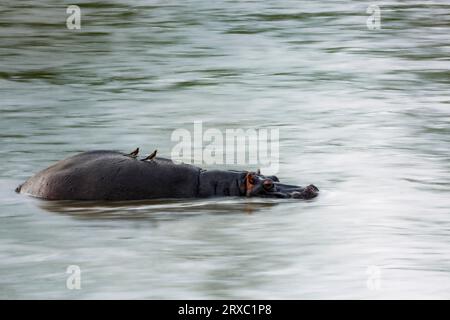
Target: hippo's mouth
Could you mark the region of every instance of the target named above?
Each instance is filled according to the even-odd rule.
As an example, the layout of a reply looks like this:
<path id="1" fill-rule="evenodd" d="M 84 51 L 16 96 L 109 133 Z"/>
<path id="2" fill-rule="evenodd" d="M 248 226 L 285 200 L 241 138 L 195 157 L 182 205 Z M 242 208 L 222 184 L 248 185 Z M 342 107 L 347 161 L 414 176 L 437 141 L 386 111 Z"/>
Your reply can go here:
<path id="1" fill-rule="evenodd" d="M 304 188 L 299 187 L 294 190 L 283 190 L 281 187 L 279 191 L 269 191 L 265 193 L 266 196 L 271 197 L 281 198 L 285 198 L 306 199 L 304 200 L 312 199 L 318 196 L 319 190 L 317 187 L 311 184 Z"/>
<path id="2" fill-rule="evenodd" d="M 311 184 L 306 187 L 301 191 L 295 191 L 290 194 L 292 198 L 305 199 L 311 199 L 317 197 L 319 192 L 319 189 L 315 186 Z"/>

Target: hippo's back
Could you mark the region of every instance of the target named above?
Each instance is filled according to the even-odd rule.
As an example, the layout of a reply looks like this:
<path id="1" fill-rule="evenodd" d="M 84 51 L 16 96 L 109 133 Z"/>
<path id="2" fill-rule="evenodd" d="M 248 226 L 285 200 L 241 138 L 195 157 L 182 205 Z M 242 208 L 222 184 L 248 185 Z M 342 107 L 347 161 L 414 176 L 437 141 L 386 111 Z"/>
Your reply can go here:
<path id="1" fill-rule="evenodd" d="M 48 168 L 36 174 L 19 187 L 17 191 L 37 197 L 52 200 L 135 200 L 165 198 L 186 198 L 195 197 L 198 192 L 198 184 L 199 168 L 190 165 L 176 164 L 167 159 L 157 158 L 152 161 L 142 161 L 134 159 L 119 152 L 111 151 L 91 151 L 76 155 L 60 161 Z"/>

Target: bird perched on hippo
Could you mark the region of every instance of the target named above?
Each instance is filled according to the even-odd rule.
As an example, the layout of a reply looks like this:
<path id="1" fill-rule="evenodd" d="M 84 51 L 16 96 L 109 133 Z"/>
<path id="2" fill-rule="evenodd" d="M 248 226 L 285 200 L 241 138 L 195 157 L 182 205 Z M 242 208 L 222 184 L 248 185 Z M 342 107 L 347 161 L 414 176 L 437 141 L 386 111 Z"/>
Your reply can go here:
<path id="1" fill-rule="evenodd" d="M 221 170 L 205 170 L 189 164 L 178 164 L 166 158 L 156 157 L 157 151 L 139 160 L 139 147 L 132 152 L 128 154 L 116 151 L 99 150 L 81 153 L 62 160 L 34 175 L 16 189 L 17 192 L 48 200 L 109 200 L 113 201 L 176 198 L 202 198 L 224 196 L 312 199 L 318 195 L 319 189 L 313 185 L 305 187 L 284 184 L 280 183 L 276 176 L 264 176 L 260 172 Z"/>

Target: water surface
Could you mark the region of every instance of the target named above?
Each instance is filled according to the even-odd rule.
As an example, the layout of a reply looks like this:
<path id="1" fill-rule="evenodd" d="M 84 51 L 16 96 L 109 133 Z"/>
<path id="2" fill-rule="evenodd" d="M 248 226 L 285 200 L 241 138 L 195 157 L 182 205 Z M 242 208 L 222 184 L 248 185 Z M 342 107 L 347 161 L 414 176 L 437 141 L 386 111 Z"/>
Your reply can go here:
<path id="1" fill-rule="evenodd" d="M 0 6 L 0 297 L 9 299 L 159 298 L 307 298 L 450 298 L 450 28 L 450 6 L 447 1 L 390 1 L 381 3 L 382 30 L 369 30 L 366 25 L 368 3 L 357 1 L 178 1 L 78 1 L 82 11 L 82 30 L 66 29 L 66 1 L 5 1 Z M 68 155 L 91 149 L 114 149 L 129 151 L 138 146 L 147 151 L 157 148 L 162 155 L 169 155 L 174 144 L 169 139 L 174 129 L 191 127 L 199 119 L 209 128 L 280 128 L 280 179 L 290 183 L 318 185 L 322 195 L 313 201 L 267 201 L 260 199 L 227 199 L 109 204 L 49 203 L 14 194 L 14 188 L 35 172 Z M 82 290 L 66 289 L 67 266 L 78 265 L 82 271 Z"/>

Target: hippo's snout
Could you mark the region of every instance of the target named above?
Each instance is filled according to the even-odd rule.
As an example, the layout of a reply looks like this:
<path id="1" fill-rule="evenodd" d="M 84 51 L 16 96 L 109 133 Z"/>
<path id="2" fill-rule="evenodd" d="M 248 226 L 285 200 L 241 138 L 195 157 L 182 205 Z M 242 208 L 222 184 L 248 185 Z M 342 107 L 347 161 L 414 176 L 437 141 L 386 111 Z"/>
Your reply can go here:
<path id="1" fill-rule="evenodd" d="M 319 190 L 317 187 L 311 184 L 304 188 L 299 186 L 293 185 L 289 185 L 280 183 L 277 177 L 273 176 L 269 177 L 254 173 L 249 173 L 246 178 L 247 180 L 247 196 L 258 196 L 262 197 L 283 198 L 287 198 L 304 199 L 306 200 L 314 198 L 318 196 Z"/>
<path id="2" fill-rule="evenodd" d="M 303 189 L 301 192 L 297 191 L 296 191 L 291 194 L 292 198 L 303 199 L 307 200 L 310 199 L 317 197 L 319 192 L 319 189 L 315 186 L 311 184 Z"/>

